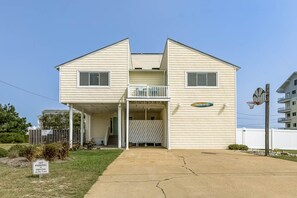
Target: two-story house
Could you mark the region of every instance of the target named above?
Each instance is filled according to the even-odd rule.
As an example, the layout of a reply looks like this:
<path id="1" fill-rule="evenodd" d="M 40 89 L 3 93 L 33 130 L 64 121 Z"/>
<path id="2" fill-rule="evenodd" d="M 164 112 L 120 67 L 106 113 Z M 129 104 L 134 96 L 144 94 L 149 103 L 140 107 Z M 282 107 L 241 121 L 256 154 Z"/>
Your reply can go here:
<path id="1" fill-rule="evenodd" d="M 236 73 L 239 67 L 171 39 L 167 39 L 163 53 L 131 53 L 128 38 L 120 41 L 87 54 L 57 66 L 60 79 L 60 102 L 69 106 L 71 116 L 73 108 L 85 114 L 85 136 L 88 141 L 92 139 L 98 144 L 108 144 L 108 136 L 117 138 L 118 147 L 141 146 L 159 145 L 171 149 L 204 148 L 225 148 L 230 144 L 235 143 L 236 125 Z M 73 127 L 70 120 L 70 134 Z"/>
<path id="2" fill-rule="evenodd" d="M 285 96 L 278 99 L 278 103 L 286 105 L 283 107 L 278 108 L 278 113 L 284 113 L 285 116 L 278 119 L 279 124 L 280 123 L 284 123 L 285 125 L 284 129 L 297 129 L 297 102 L 297 72 L 293 72 L 291 76 L 280 86 L 277 90 L 278 93 L 285 94 Z"/>

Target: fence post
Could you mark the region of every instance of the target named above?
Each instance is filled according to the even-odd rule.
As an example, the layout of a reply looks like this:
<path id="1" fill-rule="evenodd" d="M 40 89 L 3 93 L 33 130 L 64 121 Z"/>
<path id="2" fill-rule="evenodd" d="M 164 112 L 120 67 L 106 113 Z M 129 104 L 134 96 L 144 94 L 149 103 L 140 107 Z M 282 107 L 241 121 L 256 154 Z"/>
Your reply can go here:
<path id="1" fill-rule="evenodd" d="M 272 152 L 274 148 L 273 141 L 273 137 L 274 129 L 272 127 L 271 132 L 271 148 Z"/>
<path id="2" fill-rule="evenodd" d="M 246 128 L 242 128 L 242 144 L 245 145 L 245 136 Z"/>

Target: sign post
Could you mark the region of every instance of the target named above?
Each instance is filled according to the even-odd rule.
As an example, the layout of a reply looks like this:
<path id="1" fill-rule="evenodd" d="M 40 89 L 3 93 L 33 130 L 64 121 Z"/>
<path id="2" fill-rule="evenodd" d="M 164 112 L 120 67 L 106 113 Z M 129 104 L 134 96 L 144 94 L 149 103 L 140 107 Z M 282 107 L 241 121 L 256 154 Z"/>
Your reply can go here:
<path id="1" fill-rule="evenodd" d="M 41 178 L 43 174 L 48 174 L 49 172 L 49 162 L 43 159 L 39 160 L 35 160 L 37 161 L 33 162 L 32 167 L 34 176 L 35 175 L 39 175 L 39 179 Z"/>

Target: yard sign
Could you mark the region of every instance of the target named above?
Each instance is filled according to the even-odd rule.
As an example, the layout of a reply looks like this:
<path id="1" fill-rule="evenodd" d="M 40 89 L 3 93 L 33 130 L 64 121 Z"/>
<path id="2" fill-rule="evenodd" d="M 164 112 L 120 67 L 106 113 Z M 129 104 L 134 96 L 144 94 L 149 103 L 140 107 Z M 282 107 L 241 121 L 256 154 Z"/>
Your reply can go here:
<path id="1" fill-rule="evenodd" d="M 48 174 L 49 172 L 49 162 L 43 159 L 41 160 L 37 160 L 34 162 L 33 163 L 33 174 L 35 175 L 39 175 Z"/>

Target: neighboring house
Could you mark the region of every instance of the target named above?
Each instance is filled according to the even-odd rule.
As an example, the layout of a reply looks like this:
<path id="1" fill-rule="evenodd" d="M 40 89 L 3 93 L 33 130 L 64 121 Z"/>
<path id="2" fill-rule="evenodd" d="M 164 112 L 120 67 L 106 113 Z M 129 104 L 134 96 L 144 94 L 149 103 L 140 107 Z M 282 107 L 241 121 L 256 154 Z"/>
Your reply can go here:
<path id="1" fill-rule="evenodd" d="M 280 113 L 284 113 L 285 116 L 278 119 L 279 124 L 280 123 L 284 123 L 285 125 L 285 129 L 297 129 L 297 115 L 296 117 L 297 111 L 297 84 L 297 72 L 293 72 L 291 76 L 277 89 L 277 92 L 280 93 L 285 94 L 285 96 L 278 99 L 278 103 L 285 104 L 285 106 L 278 109 L 279 114 Z"/>
<path id="2" fill-rule="evenodd" d="M 212 149 L 225 148 L 230 144 L 235 143 L 236 125 L 236 73 L 239 67 L 171 39 L 167 40 L 163 53 L 131 53 L 129 39 L 125 39 L 57 66 L 60 79 L 60 102 L 69 105 L 71 114 L 73 107 L 85 114 L 86 134 L 87 140 L 93 139 L 98 143 L 103 142 L 108 145 L 108 136 L 117 138 L 118 147 L 125 147 L 143 145 L 160 145 L 169 149 L 211 148 Z M 206 105 L 210 107 L 199 108 L 194 106 Z M 205 102 L 198 105 L 197 102 Z"/>

